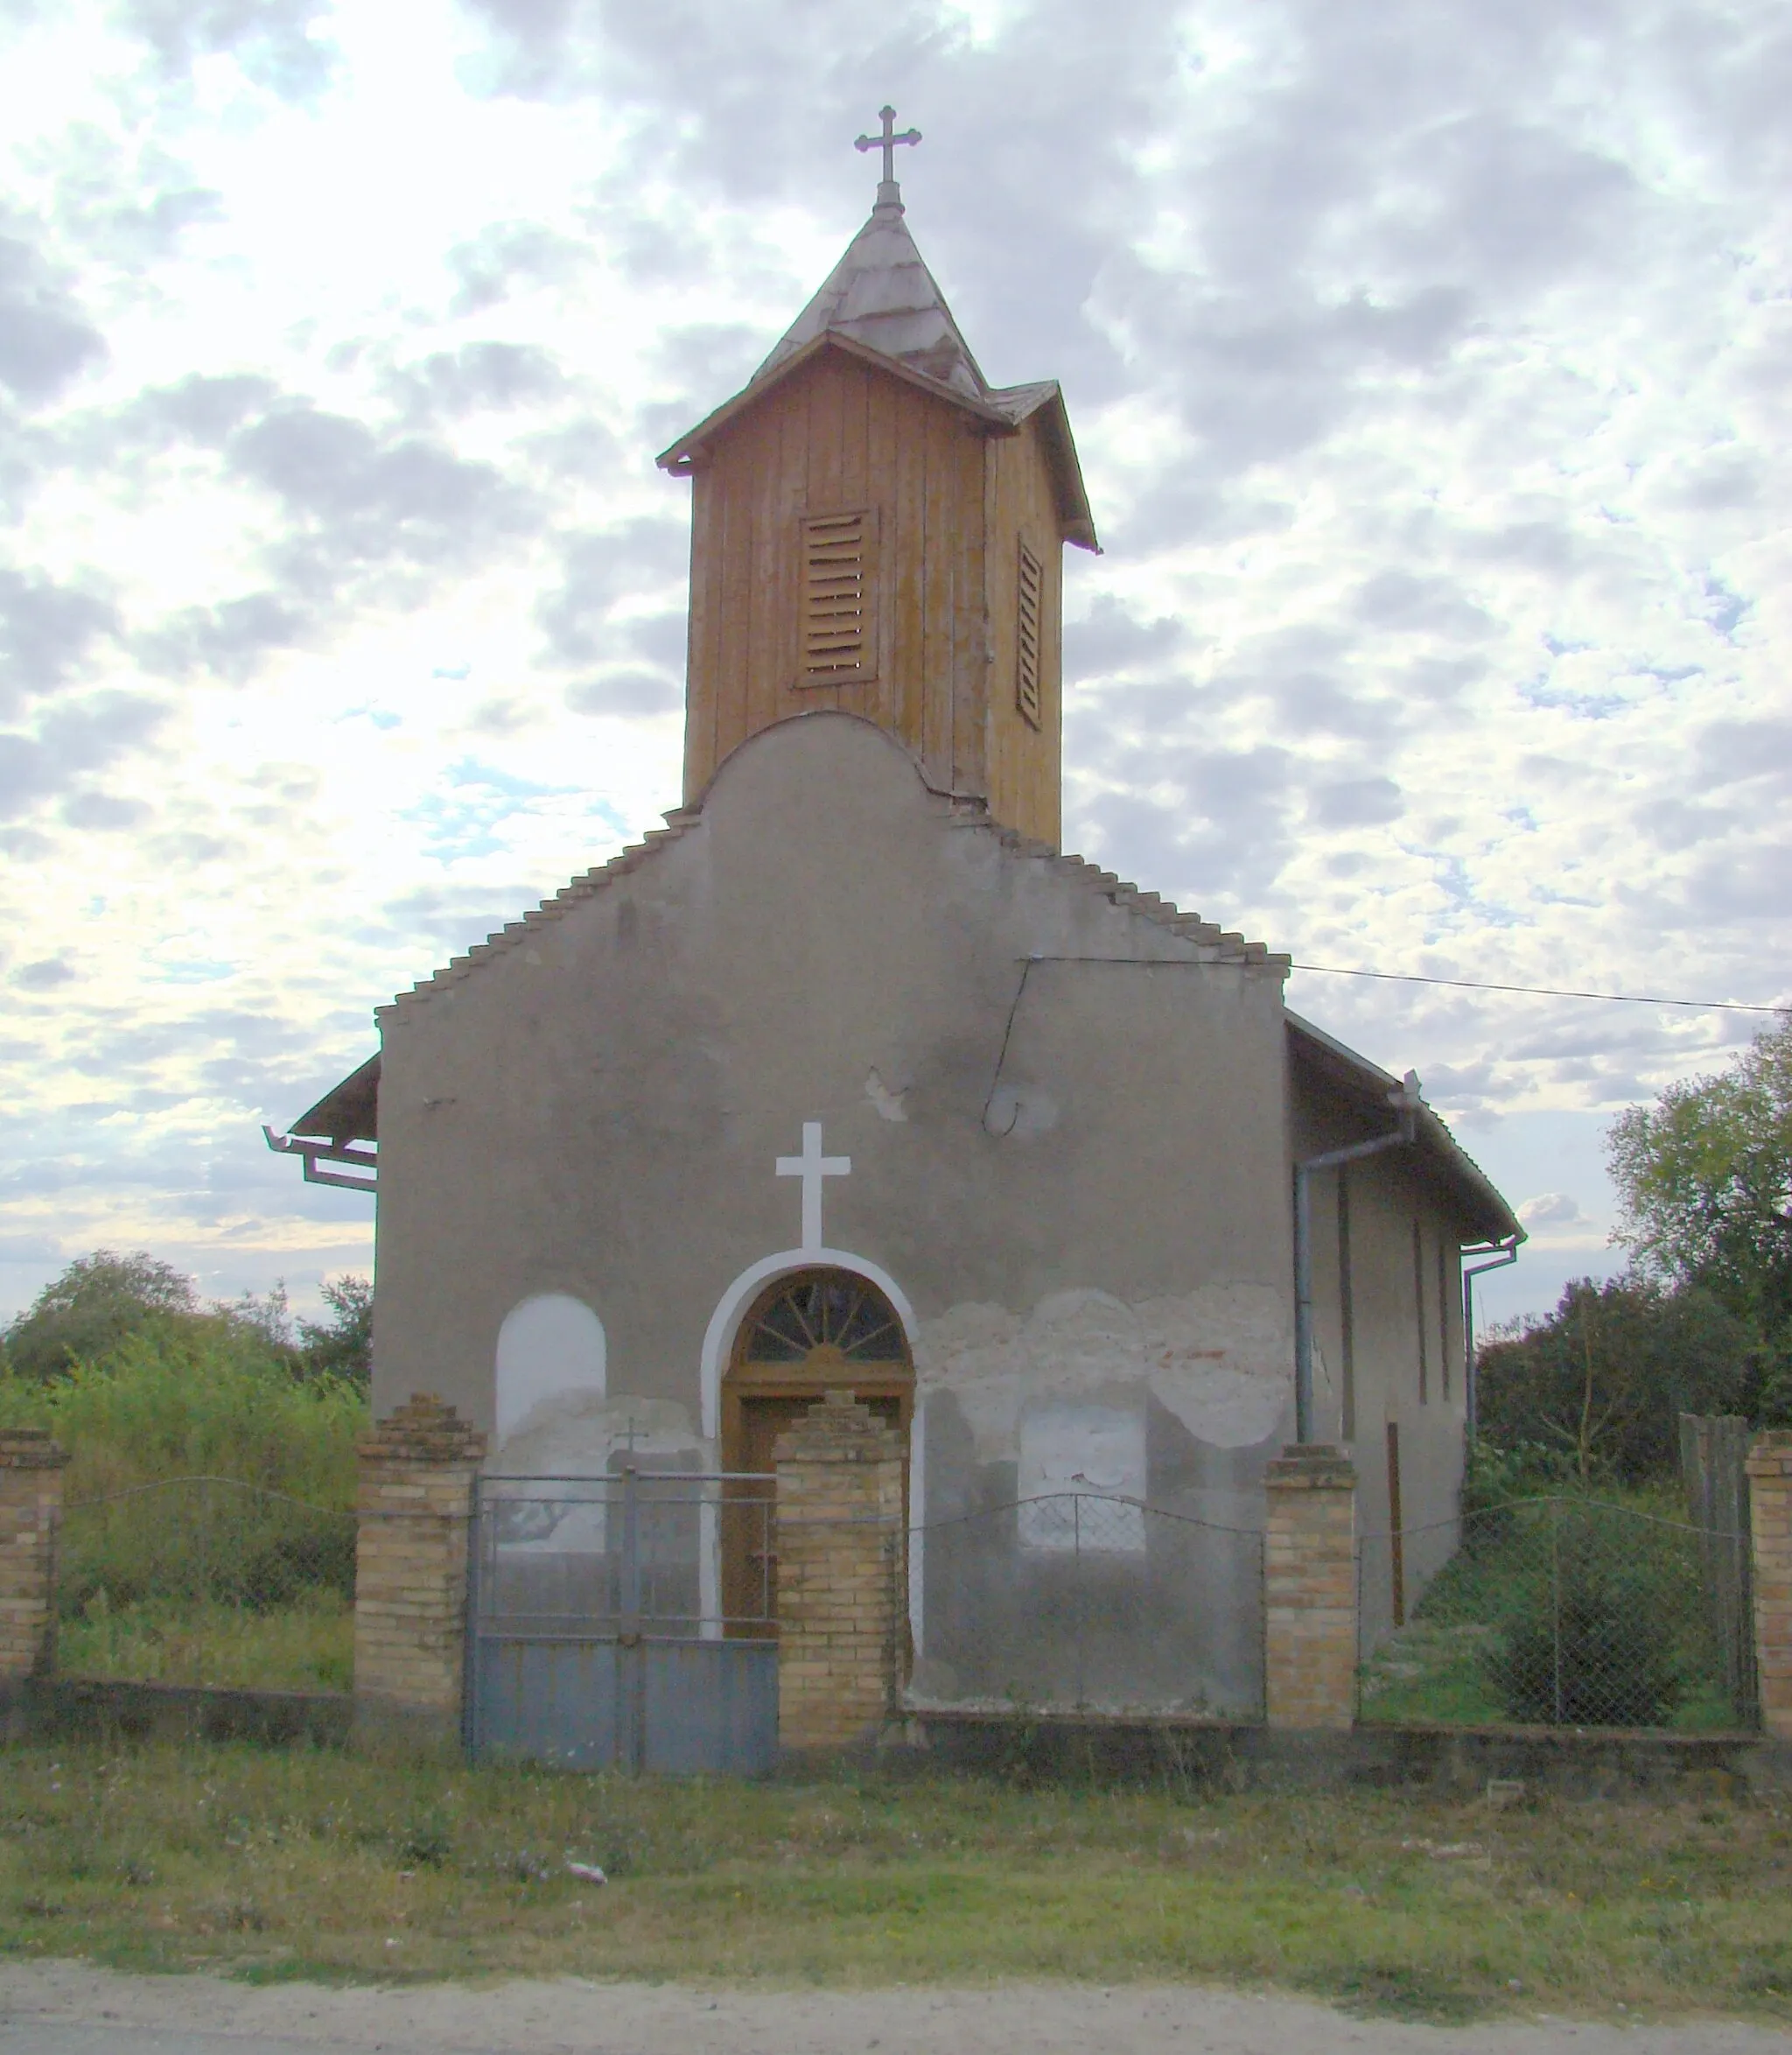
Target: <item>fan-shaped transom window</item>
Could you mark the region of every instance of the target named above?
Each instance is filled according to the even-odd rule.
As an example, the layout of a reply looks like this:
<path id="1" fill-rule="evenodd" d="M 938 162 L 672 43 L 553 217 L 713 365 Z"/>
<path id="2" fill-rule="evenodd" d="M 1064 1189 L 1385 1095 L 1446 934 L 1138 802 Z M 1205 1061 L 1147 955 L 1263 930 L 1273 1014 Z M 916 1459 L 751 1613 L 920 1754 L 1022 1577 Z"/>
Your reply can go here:
<path id="1" fill-rule="evenodd" d="M 741 1363 L 793 1365 L 804 1364 L 819 1356 L 864 1364 L 906 1364 L 908 1351 L 900 1322 L 886 1298 L 874 1286 L 850 1273 L 835 1270 L 797 1273 L 783 1279 L 760 1299 L 749 1315 L 737 1354 Z"/>

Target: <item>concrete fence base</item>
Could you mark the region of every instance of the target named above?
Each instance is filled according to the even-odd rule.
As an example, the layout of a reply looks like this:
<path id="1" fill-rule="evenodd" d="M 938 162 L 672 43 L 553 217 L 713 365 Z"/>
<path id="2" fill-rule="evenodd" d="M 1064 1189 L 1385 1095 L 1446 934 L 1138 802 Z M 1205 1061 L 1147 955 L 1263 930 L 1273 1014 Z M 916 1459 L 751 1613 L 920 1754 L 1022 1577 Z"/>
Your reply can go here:
<path id="1" fill-rule="evenodd" d="M 1792 1747 L 1754 1734 L 1686 1736 L 1653 1731 L 1586 1733 L 1565 1729 L 1396 1726 L 1296 1731 L 1254 1724 L 1089 1716 L 1025 1719 L 1007 1714 L 916 1713 L 886 1731 L 886 1757 L 904 1751 L 912 1762 L 1039 1781 L 1145 1782 L 1214 1790 L 1405 1791 L 1467 1799 L 1518 1804 L 1545 1798 L 1579 1800 L 1633 1798 L 1718 1799 L 1792 1792 Z"/>

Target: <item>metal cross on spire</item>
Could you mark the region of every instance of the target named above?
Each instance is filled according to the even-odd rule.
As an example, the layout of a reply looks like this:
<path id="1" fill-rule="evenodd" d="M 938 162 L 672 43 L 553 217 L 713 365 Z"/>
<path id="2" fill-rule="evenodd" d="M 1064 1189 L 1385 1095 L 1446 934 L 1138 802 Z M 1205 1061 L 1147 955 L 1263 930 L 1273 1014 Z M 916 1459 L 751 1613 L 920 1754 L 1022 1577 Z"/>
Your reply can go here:
<path id="1" fill-rule="evenodd" d="M 855 148 L 862 153 L 880 146 L 883 153 L 883 176 L 878 196 L 878 204 L 900 201 L 900 190 L 894 179 L 893 153 L 895 146 L 918 144 L 922 139 L 920 132 L 913 127 L 900 134 L 894 133 L 895 109 L 887 105 L 879 110 L 882 130 L 880 137 L 861 134 L 855 141 Z"/>

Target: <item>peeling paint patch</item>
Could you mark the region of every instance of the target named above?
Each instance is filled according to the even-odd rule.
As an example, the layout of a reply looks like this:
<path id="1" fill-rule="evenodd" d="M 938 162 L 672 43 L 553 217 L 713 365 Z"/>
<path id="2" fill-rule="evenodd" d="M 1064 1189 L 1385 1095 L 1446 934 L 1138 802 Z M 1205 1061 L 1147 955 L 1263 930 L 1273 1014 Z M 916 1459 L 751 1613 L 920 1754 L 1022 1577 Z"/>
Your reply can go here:
<path id="1" fill-rule="evenodd" d="M 974 1439 L 979 1462 L 1012 1460 L 1018 1451 L 1022 1416 L 1029 1403 L 1054 1399 L 1124 1404 L 1148 1389 L 1198 1440 L 1222 1448 L 1249 1447 L 1269 1439 L 1284 1421 L 1292 1385 L 1292 1343 L 1282 1323 L 1282 1301 L 1269 1287 L 1229 1284 L 1205 1287 L 1186 1297 L 1153 1299 L 1134 1306 L 1098 1289 L 1050 1294 L 1025 1318 L 998 1305 L 967 1302 L 922 1325 L 914 1343 L 919 1387 L 952 1392 Z"/>
<path id="2" fill-rule="evenodd" d="M 517 1431 L 498 1444 L 488 1466 L 494 1471 L 510 1476 L 592 1477 L 615 1474 L 619 1459 L 634 1455 L 650 1468 L 688 1467 L 699 1469 L 712 1467 L 713 1455 L 695 1431 L 688 1407 L 670 1400 L 574 1392 L 536 1407 Z"/>
<path id="3" fill-rule="evenodd" d="M 906 1123 L 908 1118 L 903 1104 L 908 1087 L 892 1089 L 886 1085 L 877 1069 L 873 1067 L 868 1074 L 865 1085 L 865 1097 L 881 1119 L 893 1123 Z"/>

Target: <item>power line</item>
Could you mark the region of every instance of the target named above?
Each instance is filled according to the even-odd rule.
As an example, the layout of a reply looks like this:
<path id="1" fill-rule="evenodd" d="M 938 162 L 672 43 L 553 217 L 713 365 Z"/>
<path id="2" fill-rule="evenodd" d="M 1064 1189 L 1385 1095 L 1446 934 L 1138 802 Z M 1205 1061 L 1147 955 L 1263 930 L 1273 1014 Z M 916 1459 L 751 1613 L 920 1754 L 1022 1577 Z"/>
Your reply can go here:
<path id="1" fill-rule="evenodd" d="M 1381 971 L 1355 968 L 1292 963 L 1293 971 L 1472 990 L 1691 1009 L 1775 1014 L 1788 1011 L 1787 1006 L 1614 993 Z"/>

